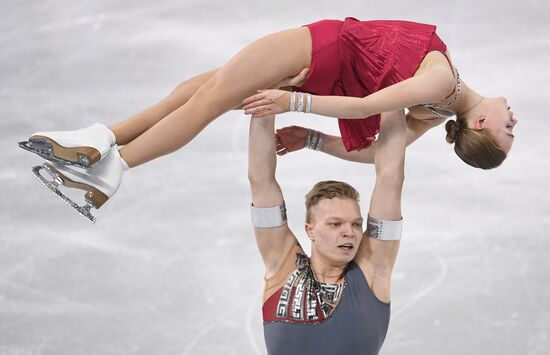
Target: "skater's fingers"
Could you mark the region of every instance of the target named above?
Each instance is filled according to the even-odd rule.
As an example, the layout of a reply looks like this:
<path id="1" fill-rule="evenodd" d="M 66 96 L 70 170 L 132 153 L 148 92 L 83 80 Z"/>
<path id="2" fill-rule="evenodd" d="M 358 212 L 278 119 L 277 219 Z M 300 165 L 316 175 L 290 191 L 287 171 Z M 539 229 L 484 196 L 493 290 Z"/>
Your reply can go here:
<path id="1" fill-rule="evenodd" d="M 299 74 L 294 77 L 292 77 L 289 83 L 292 85 L 290 86 L 298 86 L 298 84 L 302 84 L 306 77 L 309 71 L 309 68 L 304 68 Z"/>
<path id="2" fill-rule="evenodd" d="M 265 98 L 253 102 L 247 105 L 243 106 L 244 111 L 245 110 L 257 107 L 259 106 L 268 105 L 274 102 L 273 101 L 273 100 L 269 98 Z"/>
<path id="3" fill-rule="evenodd" d="M 286 146 L 284 139 L 277 138 L 276 143 L 278 145 L 282 146 Z"/>
<path id="4" fill-rule="evenodd" d="M 248 104 L 265 98 L 267 95 L 266 93 L 262 92 L 263 93 L 256 94 L 245 99 L 242 102 L 243 105 L 248 105 Z"/>
<path id="5" fill-rule="evenodd" d="M 265 105 L 257 106 L 257 107 L 245 110 L 245 114 L 256 114 L 260 112 L 269 112 L 273 114 L 277 113 L 276 112 L 275 110 L 276 108 L 275 104 L 268 104 L 270 105 Z"/>
<path id="6" fill-rule="evenodd" d="M 280 142 L 284 143 L 297 137 L 291 132 L 283 132 L 279 133 Z"/>
<path id="7" fill-rule="evenodd" d="M 243 107 L 244 110 L 251 109 L 249 108 L 254 108 L 259 106 L 269 104 L 270 102 L 265 99 L 261 99 L 261 100 L 254 101 L 244 106 Z"/>
<path id="8" fill-rule="evenodd" d="M 281 156 L 287 154 L 288 152 L 289 151 L 285 148 L 281 149 L 276 151 L 277 155 Z"/>
<path id="9" fill-rule="evenodd" d="M 259 102 L 261 101 L 256 101 L 252 103 L 244 106 L 241 108 L 246 111 L 250 109 L 258 107 L 258 105 L 262 105 Z"/>
<path id="10" fill-rule="evenodd" d="M 266 108 L 265 106 L 261 106 L 259 107 L 252 108 L 250 109 L 246 109 L 244 113 L 247 114 L 257 115 L 262 112 L 266 110 Z"/>

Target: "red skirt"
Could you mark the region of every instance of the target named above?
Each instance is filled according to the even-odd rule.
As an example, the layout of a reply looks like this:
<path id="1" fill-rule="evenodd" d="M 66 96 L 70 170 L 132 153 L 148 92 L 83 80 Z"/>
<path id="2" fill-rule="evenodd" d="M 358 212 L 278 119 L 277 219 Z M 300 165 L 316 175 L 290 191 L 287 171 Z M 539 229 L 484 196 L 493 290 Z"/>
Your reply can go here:
<path id="1" fill-rule="evenodd" d="M 354 18 L 346 18 L 345 21 L 333 20 L 325 20 L 306 25 L 310 31 L 312 39 L 312 60 L 308 76 L 304 84 L 296 90 L 319 95 L 329 95 L 363 97 L 413 76 L 428 51 L 436 50 L 445 53 L 446 46 L 435 33 L 436 26 L 406 21 L 381 20 L 371 21 L 360 21 Z M 358 150 L 369 146 L 374 141 L 380 126 L 380 113 L 361 119 L 339 119 L 339 126 L 343 142 L 347 151 Z"/>

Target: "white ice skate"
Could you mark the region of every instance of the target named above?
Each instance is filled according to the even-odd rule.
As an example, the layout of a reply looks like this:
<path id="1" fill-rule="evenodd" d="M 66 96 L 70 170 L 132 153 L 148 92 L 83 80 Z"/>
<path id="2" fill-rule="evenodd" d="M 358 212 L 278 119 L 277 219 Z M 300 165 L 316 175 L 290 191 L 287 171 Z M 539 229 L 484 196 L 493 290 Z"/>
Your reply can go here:
<path id="1" fill-rule="evenodd" d="M 32 170 L 36 177 L 49 189 L 83 216 L 93 222 L 97 219 L 90 212 L 91 207 L 98 209 L 117 191 L 120 185 L 123 172 L 127 169 L 127 165 L 123 161 L 116 147 L 114 145 L 108 154 L 102 160 L 95 164 L 90 168 L 85 168 L 54 162 L 50 163 L 48 161 L 41 166 L 35 166 Z M 79 205 L 68 197 L 60 190 L 60 186 L 78 189 L 86 191 L 84 196 L 86 204 L 82 206 Z M 52 180 L 48 179 L 40 173 L 43 169 Z"/>
<path id="2" fill-rule="evenodd" d="M 90 167 L 108 154 L 111 148 L 115 143 L 116 139 L 112 131 L 102 124 L 97 123 L 82 129 L 70 131 L 38 132 L 32 135 L 28 141 L 19 142 L 19 146 L 24 149 L 35 153 L 48 160 L 65 164 L 75 165 L 83 167 Z"/>

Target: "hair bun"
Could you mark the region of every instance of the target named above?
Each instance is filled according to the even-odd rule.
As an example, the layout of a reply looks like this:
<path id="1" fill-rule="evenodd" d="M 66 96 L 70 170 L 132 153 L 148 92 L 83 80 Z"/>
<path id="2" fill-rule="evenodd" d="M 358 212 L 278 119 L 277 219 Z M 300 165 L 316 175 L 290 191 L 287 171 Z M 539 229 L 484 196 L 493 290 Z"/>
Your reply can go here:
<path id="1" fill-rule="evenodd" d="M 446 139 L 447 142 L 451 144 L 455 143 L 456 140 L 458 136 L 459 126 L 458 128 L 458 123 L 454 120 L 450 120 L 446 123 L 445 128 L 447 132 Z"/>

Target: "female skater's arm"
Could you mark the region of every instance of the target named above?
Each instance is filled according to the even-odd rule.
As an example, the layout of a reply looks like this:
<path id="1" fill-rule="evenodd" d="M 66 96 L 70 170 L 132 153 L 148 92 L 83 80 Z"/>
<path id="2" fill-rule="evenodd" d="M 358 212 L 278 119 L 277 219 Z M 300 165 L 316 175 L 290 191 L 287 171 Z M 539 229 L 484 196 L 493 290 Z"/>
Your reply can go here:
<path id="1" fill-rule="evenodd" d="M 354 162 L 373 164 L 376 149 L 377 141 L 374 142 L 366 148 L 347 152 L 343 143 L 341 137 L 320 133 L 324 135 L 324 143 L 321 149 L 322 152 L 338 158 Z M 307 132 L 307 128 L 296 126 L 290 126 L 277 130 L 277 151 L 280 156 L 304 148 Z M 434 124 L 433 121 L 423 120 L 419 120 L 408 114 L 406 116 L 406 144 L 408 145 L 415 141 L 430 129 L 441 122 Z"/>
<path id="2" fill-rule="evenodd" d="M 441 101 L 453 90 L 456 80 L 448 66 L 440 65 L 436 65 L 423 73 L 390 86 L 362 98 L 339 96 L 312 96 L 311 113 L 336 118 L 363 118 L 383 112 L 390 112 L 425 103 L 436 103 Z M 289 111 L 291 93 L 278 90 L 263 90 L 243 101 L 243 106 L 246 114 L 252 114 L 261 117 L 271 114 L 276 114 Z"/>
<path id="3" fill-rule="evenodd" d="M 249 159 L 248 174 L 252 196 L 253 206 L 257 208 L 269 208 L 283 205 L 284 201 L 282 191 L 275 177 L 276 161 L 275 143 L 273 138 L 274 122 L 274 116 L 264 118 L 252 117 L 250 122 L 249 141 Z M 278 227 L 266 228 L 254 228 L 257 244 L 266 268 L 266 277 L 273 275 L 279 268 L 292 246 L 298 243 L 296 238 L 286 223 Z"/>

